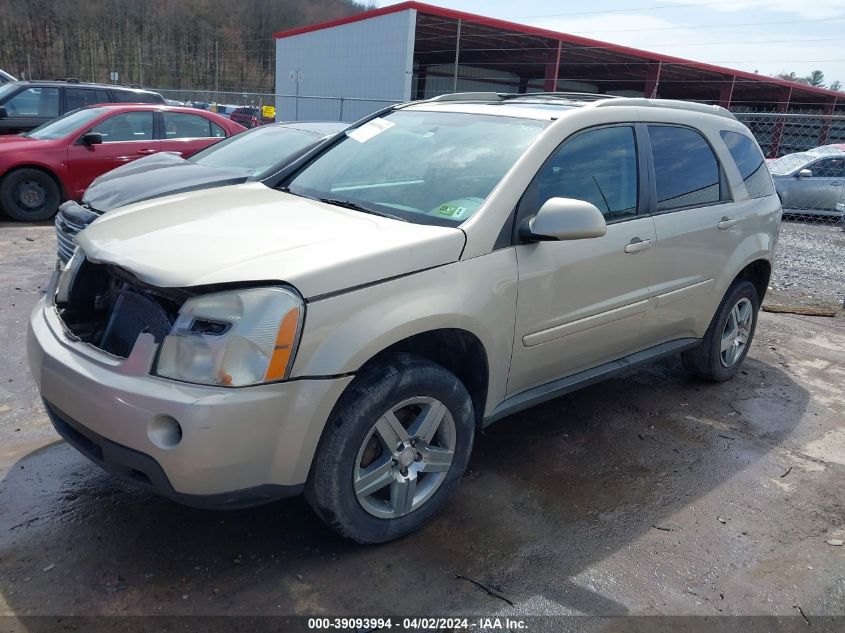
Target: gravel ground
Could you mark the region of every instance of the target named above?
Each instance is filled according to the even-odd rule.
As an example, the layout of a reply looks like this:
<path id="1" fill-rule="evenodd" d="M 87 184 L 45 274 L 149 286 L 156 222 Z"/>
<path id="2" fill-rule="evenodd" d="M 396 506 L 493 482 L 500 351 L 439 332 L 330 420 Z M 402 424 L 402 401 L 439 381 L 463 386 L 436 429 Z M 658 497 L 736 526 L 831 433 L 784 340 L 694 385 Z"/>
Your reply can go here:
<path id="1" fill-rule="evenodd" d="M 781 226 L 780 236 L 776 254 L 776 264 L 770 285 L 773 291 L 767 300 L 771 303 L 796 303 L 804 304 L 842 306 L 845 295 L 845 233 L 838 224 L 824 223 L 813 223 L 805 221 L 784 221 Z"/>

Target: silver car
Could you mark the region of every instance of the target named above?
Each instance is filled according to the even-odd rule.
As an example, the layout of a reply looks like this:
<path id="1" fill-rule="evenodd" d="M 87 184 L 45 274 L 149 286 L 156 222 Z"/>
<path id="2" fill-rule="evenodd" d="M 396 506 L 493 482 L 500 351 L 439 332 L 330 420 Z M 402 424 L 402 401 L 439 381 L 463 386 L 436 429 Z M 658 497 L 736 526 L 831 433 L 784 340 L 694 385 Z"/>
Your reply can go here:
<path id="1" fill-rule="evenodd" d="M 768 164 L 774 179 L 776 190 L 781 200 L 785 212 L 807 215 L 841 216 L 845 210 L 845 151 L 828 148 L 819 148 L 814 150 L 786 155 Z"/>

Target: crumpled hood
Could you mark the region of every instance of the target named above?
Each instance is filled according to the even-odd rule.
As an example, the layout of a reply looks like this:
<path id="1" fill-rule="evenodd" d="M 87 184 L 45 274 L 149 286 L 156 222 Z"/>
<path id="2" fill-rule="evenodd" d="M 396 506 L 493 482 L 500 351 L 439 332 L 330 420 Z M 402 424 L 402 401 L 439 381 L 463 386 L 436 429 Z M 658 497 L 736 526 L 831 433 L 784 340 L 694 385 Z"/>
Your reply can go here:
<path id="1" fill-rule="evenodd" d="M 461 229 L 413 224 L 342 208 L 274 190 L 256 182 L 170 196 L 131 205 L 101 217 L 77 236 L 76 241 L 90 260 L 118 265 L 145 282 L 158 287 L 181 287 L 245 281 L 282 281 L 292 284 L 307 298 L 333 292 L 457 261 L 466 241 Z"/>
<path id="2" fill-rule="evenodd" d="M 107 212 L 118 207 L 166 195 L 210 187 L 241 183 L 247 180 L 247 174 L 197 164 L 182 158 L 178 153 L 162 152 L 137 160 L 108 172 L 94 180 L 83 195 L 83 203 L 100 212 Z"/>

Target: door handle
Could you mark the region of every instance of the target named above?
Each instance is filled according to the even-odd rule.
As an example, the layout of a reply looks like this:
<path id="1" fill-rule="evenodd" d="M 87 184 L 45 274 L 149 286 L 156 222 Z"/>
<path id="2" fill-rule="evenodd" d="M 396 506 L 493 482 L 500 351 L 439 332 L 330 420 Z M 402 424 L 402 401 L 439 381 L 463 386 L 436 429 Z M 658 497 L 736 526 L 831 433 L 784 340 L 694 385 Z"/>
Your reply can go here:
<path id="1" fill-rule="evenodd" d="M 736 220 L 726 217 L 728 216 L 723 216 L 721 220 L 718 222 L 717 227 L 720 230 L 724 230 L 728 229 L 732 227 L 736 224 Z"/>
<path id="2" fill-rule="evenodd" d="M 643 251 L 651 247 L 652 245 L 652 240 L 648 239 L 643 240 L 635 236 L 624 248 L 625 253 L 633 253 Z"/>
<path id="3" fill-rule="evenodd" d="M 139 154 L 144 155 L 148 155 L 156 153 L 156 149 L 141 149 L 136 152 Z"/>

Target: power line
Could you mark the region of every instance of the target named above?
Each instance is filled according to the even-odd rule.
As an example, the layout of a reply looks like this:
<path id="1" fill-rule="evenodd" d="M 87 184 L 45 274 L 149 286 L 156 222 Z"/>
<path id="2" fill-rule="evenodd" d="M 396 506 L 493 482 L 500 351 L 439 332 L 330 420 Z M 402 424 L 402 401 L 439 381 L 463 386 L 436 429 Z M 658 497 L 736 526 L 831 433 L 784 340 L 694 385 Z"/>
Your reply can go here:
<path id="1" fill-rule="evenodd" d="M 731 5 L 735 4 L 735 0 L 722 0 L 722 1 L 702 3 L 679 3 L 664 5 L 654 5 L 647 7 L 640 7 L 617 9 L 611 9 L 588 11 L 583 11 L 559 14 L 546 14 L 527 16 L 517 16 L 511 19 L 530 19 L 552 17 L 564 17 L 580 15 L 606 14 L 609 13 L 624 13 L 636 11 L 645 11 L 669 9 L 690 8 L 695 8 L 720 5 Z"/>
<path id="2" fill-rule="evenodd" d="M 828 18 L 801 20 L 775 21 L 767 22 L 729 23 L 722 22 L 717 24 L 695 25 L 687 25 L 668 27 L 660 27 L 629 29 L 603 30 L 581 31 L 573 31 L 572 34 L 619 33 L 683 30 L 709 28 L 734 28 L 752 26 L 782 25 L 787 24 L 791 25 L 796 24 L 843 21 L 845 17 L 840 17 L 836 18 Z"/>
<path id="3" fill-rule="evenodd" d="M 838 37 L 795 39 L 765 40 L 760 40 L 737 42 L 732 40 L 728 40 L 708 42 L 676 42 L 666 43 L 648 44 L 647 47 L 678 46 L 719 45 L 727 44 L 740 45 L 771 43 L 798 43 L 807 42 L 830 41 L 836 41 L 845 40 L 845 37 L 840 36 Z"/>

